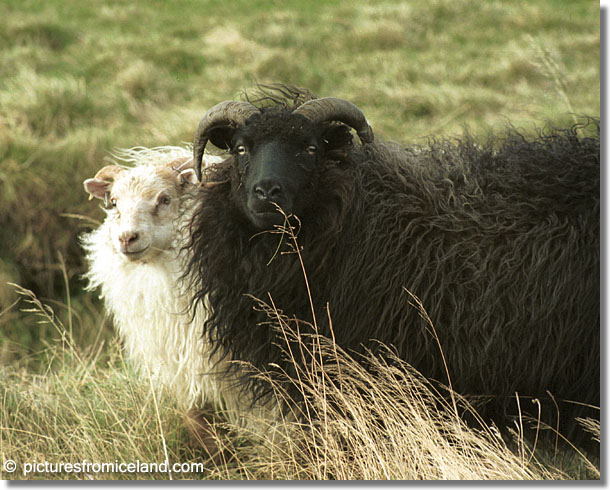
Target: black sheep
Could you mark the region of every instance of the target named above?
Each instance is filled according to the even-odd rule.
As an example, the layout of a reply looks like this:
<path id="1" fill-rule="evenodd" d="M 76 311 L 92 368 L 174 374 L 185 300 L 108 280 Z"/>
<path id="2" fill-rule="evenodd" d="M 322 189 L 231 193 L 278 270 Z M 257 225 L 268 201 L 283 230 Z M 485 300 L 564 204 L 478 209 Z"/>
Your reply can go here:
<path id="1" fill-rule="evenodd" d="M 360 352 L 381 342 L 393 346 L 400 357 L 431 379 L 448 382 L 436 337 L 413 303 L 408 291 L 422 300 L 440 342 L 454 389 L 461 394 L 491 396 L 486 413 L 497 418 L 517 411 L 514 395 L 572 401 L 599 406 L 600 376 L 600 209 L 599 126 L 590 138 L 577 135 L 582 127 L 544 131 L 529 139 L 513 128 L 481 145 L 469 137 L 408 147 L 374 140 L 372 132 L 360 110 L 347 101 L 331 98 L 309 100 L 309 93 L 282 89 L 283 97 L 268 96 L 260 109 L 248 102 L 225 102 L 214 107 L 202 118 L 194 142 L 195 161 L 200 162 L 207 140 L 230 151 L 230 157 L 210 170 L 191 224 L 191 273 L 196 270 L 194 287 L 200 308 L 207 300 L 212 313 L 203 331 L 224 350 L 262 370 L 293 372 L 282 353 L 285 341 L 253 298 L 274 303 L 288 318 L 299 319 L 300 332 L 311 332 L 313 320 L 309 291 L 319 333 L 334 338 L 343 349 Z M 289 239 L 276 231 L 287 215 L 295 231 L 307 279 Z M 568 432 L 582 405 L 560 404 L 561 431 Z M 242 378 L 244 387 L 263 397 L 267 386 L 245 371 Z M 357 131 L 363 144 L 353 143 L 349 127 Z"/>

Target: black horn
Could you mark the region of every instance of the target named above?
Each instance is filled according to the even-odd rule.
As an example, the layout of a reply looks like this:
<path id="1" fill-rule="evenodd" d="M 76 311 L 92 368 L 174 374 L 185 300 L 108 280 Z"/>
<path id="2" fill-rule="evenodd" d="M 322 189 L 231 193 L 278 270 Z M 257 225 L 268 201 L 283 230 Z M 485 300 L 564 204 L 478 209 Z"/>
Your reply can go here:
<path id="1" fill-rule="evenodd" d="M 373 132 L 364 115 L 360 109 L 349 101 L 343 99 L 331 97 L 310 100 L 298 107 L 294 112 L 300 114 L 317 123 L 331 121 L 338 121 L 346 124 L 355 130 L 363 143 L 372 143 L 374 139 Z"/>
<path id="2" fill-rule="evenodd" d="M 209 130 L 215 127 L 222 126 L 239 127 L 251 116 L 260 110 L 248 102 L 228 101 L 217 104 L 205 113 L 200 122 L 196 131 L 193 144 L 194 166 L 198 178 L 201 183 L 202 179 L 201 165 L 205 147 L 209 138 Z"/>

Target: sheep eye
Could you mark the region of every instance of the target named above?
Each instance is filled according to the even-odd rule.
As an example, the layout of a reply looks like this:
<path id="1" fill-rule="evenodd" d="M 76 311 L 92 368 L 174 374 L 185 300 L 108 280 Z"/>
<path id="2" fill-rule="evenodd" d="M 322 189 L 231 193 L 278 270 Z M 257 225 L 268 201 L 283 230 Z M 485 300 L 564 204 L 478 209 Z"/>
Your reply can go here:
<path id="1" fill-rule="evenodd" d="M 237 154 L 242 155 L 246 154 L 247 150 L 245 146 L 243 145 L 238 145 L 236 149 Z"/>
<path id="2" fill-rule="evenodd" d="M 117 202 L 116 198 L 112 198 L 108 201 L 107 206 L 109 208 L 115 208 L 117 204 Z"/>
<path id="3" fill-rule="evenodd" d="M 317 147 L 314 145 L 309 145 L 306 149 L 307 153 L 308 153 L 311 155 L 315 155 L 317 151 Z"/>
<path id="4" fill-rule="evenodd" d="M 169 196 L 163 195 L 165 196 L 160 197 L 158 203 L 158 204 L 169 205 L 171 201 L 171 200 Z"/>

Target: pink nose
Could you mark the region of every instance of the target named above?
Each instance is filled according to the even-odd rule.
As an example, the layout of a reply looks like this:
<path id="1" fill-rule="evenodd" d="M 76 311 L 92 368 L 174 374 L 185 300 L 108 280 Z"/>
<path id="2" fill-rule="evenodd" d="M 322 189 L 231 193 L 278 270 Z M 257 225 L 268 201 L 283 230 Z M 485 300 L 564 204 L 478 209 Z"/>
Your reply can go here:
<path id="1" fill-rule="evenodd" d="M 132 231 L 128 231 L 120 234 L 119 237 L 119 241 L 121 245 L 121 251 L 128 251 L 130 247 L 138 240 L 139 236 L 138 232 Z"/>

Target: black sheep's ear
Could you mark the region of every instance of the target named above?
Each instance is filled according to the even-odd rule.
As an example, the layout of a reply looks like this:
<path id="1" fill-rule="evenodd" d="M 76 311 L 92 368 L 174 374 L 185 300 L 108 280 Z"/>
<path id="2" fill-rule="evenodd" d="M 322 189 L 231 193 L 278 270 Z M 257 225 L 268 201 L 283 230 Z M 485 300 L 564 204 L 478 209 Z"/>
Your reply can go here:
<path id="1" fill-rule="evenodd" d="M 326 152 L 332 152 L 339 151 L 337 152 L 345 151 L 353 144 L 353 137 L 350 129 L 347 125 L 341 124 L 331 124 L 325 132 L 324 135 L 324 140 L 326 143 Z"/>
<path id="2" fill-rule="evenodd" d="M 210 128 L 207 132 L 207 136 L 210 142 L 215 146 L 221 149 L 227 150 L 230 149 L 231 141 L 235 132 L 237 128 L 229 126 L 223 125 L 219 126 Z"/>

